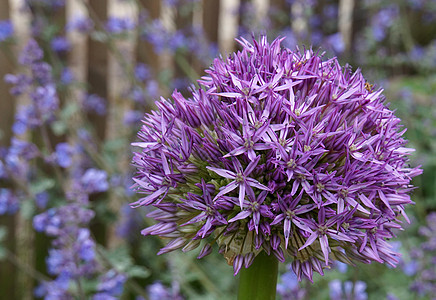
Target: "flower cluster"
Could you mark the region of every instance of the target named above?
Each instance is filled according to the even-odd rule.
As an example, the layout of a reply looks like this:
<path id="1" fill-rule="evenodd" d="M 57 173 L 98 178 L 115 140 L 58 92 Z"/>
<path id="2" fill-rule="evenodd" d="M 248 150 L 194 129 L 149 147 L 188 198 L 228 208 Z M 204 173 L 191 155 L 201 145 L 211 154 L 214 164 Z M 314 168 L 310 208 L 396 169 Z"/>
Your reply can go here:
<path id="1" fill-rule="evenodd" d="M 93 296 L 93 300 L 114 300 L 119 299 L 123 291 L 124 284 L 127 279 L 126 275 L 118 272 L 113 269 L 111 269 L 101 277 L 98 287 L 98 293 Z"/>
<path id="2" fill-rule="evenodd" d="M 13 33 L 13 26 L 10 20 L 0 20 L 0 43 L 5 41 L 11 37 L 12 37 Z"/>
<path id="3" fill-rule="evenodd" d="M 15 86 L 10 91 L 12 95 L 16 96 L 21 95 L 28 95 L 31 101 L 28 105 L 22 105 L 18 107 L 18 111 L 15 116 L 15 122 L 13 126 L 14 133 L 18 135 L 25 133 L 29 129 L 35 129 L 45 124 L 49 124 L 53 122 L 55 118 L 55 113 L 59 108 L 59 101 L 52 73 L 52 67 L 43 60 L 43 51 L 35 40 L 31 38 L 19 58 L 19 63 L 24 67 L 30 69 L 31 74 L 21 74 L 15 75 L 9 74 L 5 76 L 5 81 Z"/>
<path id="4" fill-rule="evenodd" d="M 416 279 L 411 286 L 411 289 L 421 297 L 433 295 L 434 296 L 436 292 L 436 270 L 434 266 L 436 262 L 436 212 L 432 212 L 426 217 L 427 224 L 419 229 L 419 234 L 426 239 L 420 246 L 413 249 L 410 254 L 411 258 L 415 261 L 411 262 L 413 269 L 410 275 L 417 274 Z"/>
<path id="5" fill-rule="evenodd" d="M 262 250 L 283 262 L 287 253 L 292 259 L 292 266 L 299 279 L 304 276 L 312 280 L 313 270 L 323 275 L 323 269 L 336 260 L 346 263 L 375 261 L 395 266 L 398 255 L 386 240 L 394 236 L 393 230 L 401 228 L 400 214 L 408 221 L 403 206 L 410 204 L 411 178 L 421 173 L 420 169 L 407 167 L 407 155 L 414 149 L 406 148 L 398 118 L 385 105 L 381 90 L 375 90 L 358 71 L 352 73 L 349 67 L 342 68 L 335 58 L 323 61 L 320 55 L 309 50 L 293 51 L 280 46 L 281 38 L 268 43 L 265 36 L 258 41 L 239 40 L 244 49 L 224 59 L 217 59 L 198 83 L 202 86 L 188 99 L 175 90 L 171 100 L 162 99 L 156 103 L 158 109 L 146 115 L 138 135 L 140 141 L 132 144 L 143 149 L 133 155 L 133 163 L 137 170 L 134 188 L 145 196 L 133 203 L 133 207 L 152 205 L 157 209 L 147 215 L 158 223 L 143 230 L 144 235 L 157 235 L 171 240 L 158 254 L 180 249 L 189 251 L 204 243 L 199 258 L 209 254 L 214 243 L 237 274 L 242 266 L 249 267 L 256 255 Z"/>
<path id="6" fill-rule="evenodd" d="M 341 281 L 337 279 L 333 280 L 329 283 L 330 295 L 330 299 L 356 300 L 367 300 L 368 296 L 366 292 L 366 283 L 361 281 L 352 282 L 350 281 L 341 282 Z"/>
<path id="7" fill-rule="evenodd" d="M 94 216 L 94 212 L 76 203 L 56 208 L 52 208 L 41 214 L 34 216 L 33 223 L 35 229 L 40 232 L 44 232 L 49 236 L 56 237 L 52 243 L 53 247 L 49 251 L 47 262 L 48 272 L 52 275 L 56 276 L 55 280 L 43 282 L 37 290 L 36 294 L 40 296 L 44 295 L 46 299 L 72 298 L 69 288 L 71 284 L 79 282 L 80 278 L 88 277 L 94 274 L 98 265 L 95 250 L 96 245 L 90 234 L 90 230 L 87 227 L 89 222 Z"/>
<path id="8" fill-rule="evenodd" d="M 280 281 L 277 285 L 277 293 L 280 297 L 280 299 L 285 300 L 300 300 L 307 299 L 308 294 L 306 289 L 304 287 L 300 286 L 297 278 L 295 274 L 290 270 L 281 275 Z"/>
<path id="9" fill-rule="evenodd" d="M 172 288 L 171 287 L 167 287 L 161 283 L 162 282 L 157 281 L 147 287 L 147 293 L 149 297 L 150 300 L 183 300 L 184 298 L 176 291 Z M 136 300 L 144 300 L 144 298 L 142 297 L 137 297 Z"/>

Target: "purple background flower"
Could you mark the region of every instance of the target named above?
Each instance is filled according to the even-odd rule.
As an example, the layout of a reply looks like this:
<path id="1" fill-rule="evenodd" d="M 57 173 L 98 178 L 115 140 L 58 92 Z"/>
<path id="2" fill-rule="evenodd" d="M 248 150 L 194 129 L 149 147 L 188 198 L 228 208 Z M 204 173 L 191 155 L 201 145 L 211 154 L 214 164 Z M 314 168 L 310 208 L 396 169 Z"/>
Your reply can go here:
<path id="1" fill-rule="evenodd" d="M 231 273 L 250 264 L 255 255 L 242 255 L 205 243 L 202 239 L 213 239 L 211 231 L 228 222 L 227 230 L 216 244 L 229 243 L 237 226 L 247 222 L 247 231 L 261 235 L 253 241 L 254 249 L 272 252 L 280 259 L 293 257 L 287 253 L 292 245 L 304 246 L 309 238 L 314 241 L 296 256 L 303 261 L 313 249 L 321 261 L 328 257 L 330 271 L 321 276 L 313 275 L 315 289 L 304 279 L 297 285 L 307 298 L 328 298 L 330 281 L 339 280 L 343 290 L 357 279 L 365 283 L 368 298 L 412 299 L 427 296 L 433 289 L 432 272 L 425 266 L 433 264 L 434 260 L 426 235 L 418 235 L 418 227 L 429 228 L 425 217 L 434 210 L 434 169 L 435 103 L 432 74 L 435 70 L 435 7 L 432 1 L 371 1 L 355 2 L 348 24 L 345 7 L 337 1 L 269 1 L 269 5 L 261 7 L 262 1 L 243 1 L 231 8 L 224 6 L 224 1 L 139 1 L 114 1 L 110 10 L 97 0 L 79 12 L 66 1 L 28 0 L 16 10 L 1 9 L 0 34 L 0 76 L 5 79 L 0 107 L 0 213 L 0 258 L 11 252 L 30 267 L 24 272 L 4 258 L 0 267 L 0 290 L 10 299 L 31 297 L 32 285 L 40 285 L 34 293 L 45 298 L 140 297 L 149 298 L 159 294 L 190 299 L 231 299 L 236 288 Z M 376 91 L 383 85 L 387 100 L 408 129 L 404 135 L 417 150 L 411 157 L 411 166 L 422 165 L 426 172 L 412 182 L 420 188 L 413 191 L 415 207 L 405 207 L 412 224 L 401 223 L 407 230 L 389 243 L 398 263 L 396 270 L 377 264 L 361 265 L 356 276 L 355 268 L 336 262 L 334 255 L 346 255 L 325 251 L 339 246 L 330 231 L 317 227 L 321 224 L 330 225 L 332 203 L 326 204 L 324 221 L 315 217 L 304 225 L 311 230 L 299 240 L 295 239 L 293 222 L 315 214 L 310 203 L 295 208 L 290 201 L 305 201 L 310 192 L 316 200 L 336 197 L 338 188 L 337 173 L 319 178 L 301 178 L 293 196 L 283 197 L 273 206 L 267 192 L 252 186 L 255 182 L 242 183 L 210 171 L 199 175 L 192 165 L 183 166 L 181 170 L 201 184 L 199 177 L 215 176 L 214 182 L 190 186 L 183 199 L 190 205 L 178 208 L 187 211 L 198 210 L 196 218 L 182 221 L 185 232 L 200 224 L 199 237 L 183 247 L 183 252 L 195 249 L 193 254 L 155 255 L 168 241 L 157 237 L 142 238 L 139 232 L 171 232 L 177 226 L 168 221 L 172 207 L 164 216 L 151 212 L 150 207 L 141 210 L 124 207 L 148 194 L 134 195 L 131 187 L 130 142 L 141 125 L 143 117 L 161 97 L 168 98 L 176 88 L 186 100 L 198 87 L 193 86 L 216 57 L 225 57 L 236 49 L 243 50 L 233 39 L 241 34 L 248 40 L 267 32 L 270 39 L 286 37 L 280 44 L 294 51 L 299 44 L 301 52 L 310 49 L 326 58 L 337 56 L 340 64 L 349 63 L 343 70 L 362 68 L 368 82 L 364 89 Z M 240 127 L 241 138 L 232 143 L 234 136 L 225 136 L 242 123 L 235 118 L 216 144 L 194 151 L 198 160 L 217 155 L 217 148 L 228 150 L 230 163 L 211 167 L 238 173 L 230 157 L 242 160 L 241 170 L 245 170 L 256 152 L 265 152 L 263 128 Z M 174 120 L 182 118 L 188 127 L 215 122 L 215 110 L 183 104 Z M 279 156 L 274 157 L 274 167 L 285 170 L 284 182 L 297 176 L 298 171 L 287 167 L 307 164 L 300 153 L 311 148 L 327 146 L 301 144 L 285 161 Z M 194 132 L 183 127 L 186 142 L 176 147 L 169 136 L 163 136 L 167 146 L 175 147 L 188 159 L 200 141 Z M 391 230 L 384 219 L 375 225 L 384 229 L 364 228 L 360 230 L 367 233 L 367 244 L 385 238 L 381 233 Z M 289 267 L 282 270 L 283 299 L 291 296 L 295 277 Z M 82 216 L 75 216 L 65 230 L 62 223 L 67 217 L 64 207 L 94 214 L 90 222 L 81 222 Z M 259 177 L 255 170 L 247 175 L 269 189 L 281 191 L 280 183 Z M 179 174 L 173 174 L 175 157 L 165 153 L 170 173 L 168 181 L 173 185 L 180 180 Z M 52 272 L 51 278 L 23 281 L 23 274 L 34 274 Z M 115 285 L 117 276 L 105 277 L 111 270 L 126 277 L 125 284 Z M 184 240 L 178 239 L 162 250 L 162 254 L 178 247 Z M 280 138 L 299 130 L 295 127 L 267 142 L 278 143 Z M 209 194 L 207 202 L 219 202 L 212 212 L 205 204 L 203 194 Z M 233 271 L 222 262 L 222 254 L 237 266 Z M 151 218 L 163 218 L 165 225 L 151 227 Z M 99 289 L 99 284 L 106 281 L 123 290 L 105 288 Z M 221 187 L 234 188 L 213 201 Z M 35 231 L 23 230 L 22 224 L 35 222 Z M 79 271 L 87 275 L 82 281 L 73 276 Z M 261 122 L 263 116 L 256 115 L 247 122 Z M 307 183 L 318 187 L 301 193 Z M 306 118 L 308 110 L 303 106 L 299 112 Z M 355 199 L 356 191 L 348 191 L 348 198 Z M 167 132 L 178 127 L 169 121 Z M 265 162 L 260 161 L 254 168 L 264 168 Z M 355 230 L 359 224 L 350 223 L 349 230 Z M 148 287 L 159 281 L 155 292 Z M 346 131 L 356 126 L 347 121 Z M 243 190 L 245 198 L 240 201 L 238 192 Z M 231 209 L 235 212 L 229 216 L 222 212 Z M 343 145 L 354 148 L 346 138 Z M 327 138 L 341 143 L 337 136 Z M 372 255 L 370 247 L 361 250 Z M 84 262 L 98 260 L 98 265 Z M 193 101 L 203 102 L 202 95 Z M 364 243 L 362 234 L 356 241 Z M 200 113 L 191 119 L 192 111 Z M 207 260 L 194 260 L 207 255 Z M 78 259 L 70 260 L 73 252 Z M 236 234 L 234 240 L 244 237 Z"/>

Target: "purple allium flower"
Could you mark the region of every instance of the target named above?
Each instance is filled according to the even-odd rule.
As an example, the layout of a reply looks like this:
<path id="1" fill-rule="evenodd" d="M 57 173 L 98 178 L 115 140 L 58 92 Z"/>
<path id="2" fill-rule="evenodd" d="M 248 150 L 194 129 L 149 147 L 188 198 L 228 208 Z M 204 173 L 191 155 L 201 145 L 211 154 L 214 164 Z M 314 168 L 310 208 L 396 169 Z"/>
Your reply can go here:
<path id="1" fill-rule="evenodd" d="M 157 235 L 171 240 L 158 254 L 180 249 L 189 251 L 202 245 L 199 258 L 209 254 L 214 243 L 237 274 L 243 265 L 248 268 L 256 255 L 263 251 L 285 262 L 285 255 L 292 259 L 292 267 L 300 281 L 303 275 L 312 281 L 313 270 L 323 275 L 323 270 L 337 260 L 351 265 L 356 261 L 367 263 L 374 261 L 395 266 L 398 255 L 386 240 L 395 236 L 393 230 L 401 228 L 400 214 L 408 221 L 404 208 L 412 202 L 409 193 L 413 188 L 409 181 L 422 171 L 407 166 L 408 155 L 414 149 L 406 148 L 400 121 L 384 103 L 383 90 L 375 90 L 358 71 L 352 73 L 349 67 L 341 67 L 336 58 L 326 59 L 310 50 L 289 50 L 280 46 L 281 38 L 268 43 L 265 36 L 252 44 L 242 38 L 239 42 L 244 49 L 225 58 L 217 58 L 188 98 L 174 90 L 171 100 L 162 99 L 156 103 L 158 109 L 146 115 L 138 135 L 140 141 L 132 144 L 143 149 L 133 155 L 133 164 L 137 169 L 133 187 L 143 196 L 131 206 L 153 206 L 157 209 L 147 215 L 156 220 L 156 224 L 143 230 L 142 235 Z"/>

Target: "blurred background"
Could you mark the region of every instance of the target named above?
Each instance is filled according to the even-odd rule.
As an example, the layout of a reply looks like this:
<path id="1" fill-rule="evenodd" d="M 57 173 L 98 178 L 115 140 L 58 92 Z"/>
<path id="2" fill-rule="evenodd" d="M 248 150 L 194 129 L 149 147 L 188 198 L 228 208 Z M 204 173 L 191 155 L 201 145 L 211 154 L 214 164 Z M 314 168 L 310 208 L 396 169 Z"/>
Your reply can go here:
<path id="1" fill-rule="evenodd" d="M 150 224 L 145 209 L 131 209 L 128 204 L 139 198 L 130 189 L 132 175 L 130 142 L 135 141 L 143 114 L 153 108 L 160 96 L 168 97 L 175 88 L 183 93 L 202 76 L 214 57 L 226 55 L 238 49 L 235 38 L 267 34 L 270 41 L 277 37 L 286 37 L 281 45 L 291 48 L 312 48 L 328 58 L 334 56 L 354 70 L 361 68 L 365 77 L 377 89 L 383 87 L 387 101 L 409 130 L 404 134 L 416 151 L 411 158 L 411 166 L 422 165 L 424 174 L 415 179 L 412 199 L 417 203 L 407 210 L 411 223 L 392 242 L 403 255 L 396 270 L 380 265 L 358 265 L 356 269 L 336 264 L 324 277 L 316 276 L 314 285 L 304 281 L 298 284 L 288 265 L 281 265 L 277 299 L 436 299 L 436 279 L 436 4 L 435 0 L 398 0 L 390 1 L 358 0 L 20 0 L 0 0 L 0 299 L 233 299 L 237 288 L 231 269 L 218 253 L 197 261 L 198 251 L 155 255 L 166 242 L 154 237 L 142 237 L 140 231 Z"/>

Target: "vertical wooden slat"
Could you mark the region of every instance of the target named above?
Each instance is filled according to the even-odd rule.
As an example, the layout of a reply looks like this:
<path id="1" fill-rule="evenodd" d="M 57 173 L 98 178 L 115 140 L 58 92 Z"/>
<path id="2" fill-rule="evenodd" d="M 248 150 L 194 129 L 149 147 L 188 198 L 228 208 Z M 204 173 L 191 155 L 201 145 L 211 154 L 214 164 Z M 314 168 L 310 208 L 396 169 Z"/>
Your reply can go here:
<path id="1" fill-rule="evenodd" d="M 203 29 L 207 37 L 210 42 L 217 43 L 219 39 L 219 33 L 218 29 L 219 15 L 220 10 L 221 2 L 220 0 L 213 1 L 207 0 L 203 0 Z"/>
<path id="2" fill-rule="evenodd" d="M 14 104 L 14 100 L 8 91 L 10 87 L 6 85 L 3 79 L 6 74 L 13 72 L 13 64 L 4 53 L 0 49 L 0 90 L 2 94 L 0 102 L 0 128 L 2 135 L 0 141 L 0 147 L 5 147 L 9 146 L 12 134 L 11 127 L 13 123 L 14 113 L 15 108 Z M 13 264 L 8 261 L 3 261 L 0 265 L 0 292 L 0 299 L 16 299 L 16 270 Z M 5 226 L 8 231 L 8 238 L 3 242 L 3 246 L 7 247 L 10 251 L 14 252 L 16 247 L 15 232 L 15 217 L 5 215 L 0 217 L 0 226 Z M 8 1 L 0 1 L 0 20 L 10 19 L 10 9 Z"/>
<path id="3" fill-rule="evenodd" d="M 12 135 L 11 128 L 12 123 L 13 125 L 14 111 L 14 100 L 8 91 L 10 87 L 5 83 L 3 79 L 5 75 L 12 72 L 14 62 L 11 61 L 3 51 L 0 51 L 0 90 L 2 93 L 0 104 L 0 128 L 3 134 L 0 141 L 0 146 L 7 146 Z M 0 20 L 4 20 L 9 19 L 9 8 L 8 1 L 0 1 Z"/>
<path id="4" fill-rule="evenodd" d="M 255 18 L 255 23 L 257 27 L 264 29 L 269 29 L 263 27 L 263 23 L 265 19 L 269 17 L 268 14 L 269 14 L 270 4 L 270 0 L 252 0 L 256 15 Z"/>
<path id="5" fill-rule="evenodd" d="M 152 45 L 148 42 L 138 36 L 136 47 L 136 59 L 138 63 L 142 63 L 146 64 L 151 67 L 156 75 L 159 70 L 160 64 L 158 55 L 154 50 Z M 139 7 L 138 11 L 140 19 L 142 15 L 146 15 L 149 19 L 155 20 L 160 17 L 161 7 L 161 0 L 138 0 Z"/>
<path id="6" fill-rule="evenodd" d="M 181 0 L 180 3 L 182 9 L 177 9 L 175 19 L 176 30 L 181 30 L 183 31 L 190 28 L 192 26 L 193 18 L 193 11 L 189 9 L 186 9 L 185 5 L 189 5 L 189 1 L 185 0 Z M 181 65 L 176 61 L 179 59 L 186 59 L 189 64 L 195 69 L 199 67 L 194 61 L 192 55 L 187 55 L 183 58 L 177 56 L 182 54 L 176 53 L 175 61 L 175 78 L 180 79 L 178 78 L 183 78 L 187 76 L 186 71 L 182 69 Z M 180 90 L 182 93 L 187 91 Z"/>
<path id="7" fill-rule="evenodd" d="M 133 70 L 135 59 L 134 54 L 135 44 L 135 40 L 129 36 L 128 44 L 126 41 L 115 41 L 109 56 L 109 92 L 109 108 L 107 118 L 105 139 L 109 141 L 124 140 L 131 132 L 130 128 L 126 127 L 123 121 L 125 112 L 130 109 L 132 105 L 131 101 L 126 101 L 125 95 L 130 89 L 133 82 Z M 135 21 L 138 15 L 138 8 L 125 1 L 109 1 L 108 15 L 124 18 Z M 120 174 L 129 169 L 131 161 L 131 155 L 127 152 L 125 147 L 119 145 L 112 154 L 117 160 L 111 164 Z M 109 192 L 105 200 L 105 206 L 112 212 L 120 216 L 121 206 L 127 202 L 115 192 Z M 115 223 L 106 224 L 106 235 L 107 237 L 106 244 L 108 248 L 114 248 L 125 242 L 125 241 L 117 236 L 116 232 L 117 224 Z M 119 54 L 123 55 L 123 59 L 117 59 Z"/>
<path id="8" fill-rule="evenodd" d="M 247 5 L 250 5 L 248 4 L 254 1 L 252 0 L 239 0 L 239 10 L 238 8 L 239 25 L 240 27 L 244 25 L 244 17 L 243 15 Z M 251 16 L 254 17 L 256 16 Z"/>
<path id="9" fill-rule="evenodd" d="M 358 65 L 363 64 L 361 55 L 362 51 L 354 51 L 360 47 L 359 42 L 359 37 L 363 37 L 363 32 L 369 24 L 370 20 L 370 11 L 364 6 L 366 5 L 364 1 L 356 1 L 355 3 L 353 16 L 352 35 L 350 49 L 350 54 L 348 60 L 352 65 Z"/>
<path id="10" fill-rule="evenodd" d="M 108 100 L 108 67 L 109 55 L 107 47 L 105 43 L 89 37 L 88 39 L 87 66 L 87 72 L 88 94 L 95 94 Z M 89 1 L 88 6 L 89 13 L 92 19 L 94 19 L 96 24 L 107 22 L 106 21 L 108 17 L 108 0 L 101 0 L 97 1 Z M 88 113 L 88 118 L 91 121 L 97 137 L 100 141 L 104 141 L 106 134 L 106 128 L 107 116 L 94 113 Z M 98 243 L 104 245 L 106 244 L 106 238 L 107 228 L 102 222 L 95 218 L 91 228 Z M 91 197 L 90 201 L 97 201 L 104 200 L 101 198 L 107 199 L 107 194 L 97 195 Z"/>
<path id="11" fill-rule="evenodd" d="M 219 48 L 220 52 L 224 54 L 233 52 L 235 47 L 235 43 L 234 38 L 236 37 L 238 29 L 238 16 L 237 12 L 239 4 L 239 0 L 221 0 L 220 6 L 219 17 L 218 29 L 219 33 L 218 35 L 219 41 Z"/>
<path id="12" fill-rule="evenodd" d="M 292 16 L 292 29 L 294 33 L 300 41 L 305 37 L 307 38 L 306 36 L 309 30 L 308 29 L 308 21 L 305 16 L 304 13 L 305 0 L 298 0 L 294 2 L 293 3 L 291 8 Z"/>
<path id="13" fill-rule="evenodd" d="M 88 94 L 96 94 L 101 97 L 107 99 L 108 95 L 108 89 L 107 85 L 108 75 L 108 50 L 106 45 L 104 42 L 98 41 L 90 37 L 88 40 L 88 46 L 87 61 L 88 61 L 87 72 Z M 98 1 L 89 1 L 90 15 L 104 23 L 107 19 L 108 13 L 107 15 L 108 0 L 102 0 Z M 103 140 L 105 136 L 105 131 L 106 117 L 96 114 L 90 114 L 89 118 L 93 123 L 98 137 Z"/>
<path id="14" fill-rule="evenodd" d="M 345 55 L 349 56 L 352 41 L 353 25 L 354 0 L 340 0 L 339 3 L 338 26 L 338 28 L 345 46 Z"/>
<path id="15" fill-rule="evenodd" d="M 285 26 L 291 25 L 291 22 L 290 11 L 286 11 L 290 8 L 286 5 L 286 0 L 270 0 L 270 5 L 275 11 L 275 18 L 273 18 L 272 23 L 272 30 L 276 30 Z"/>

